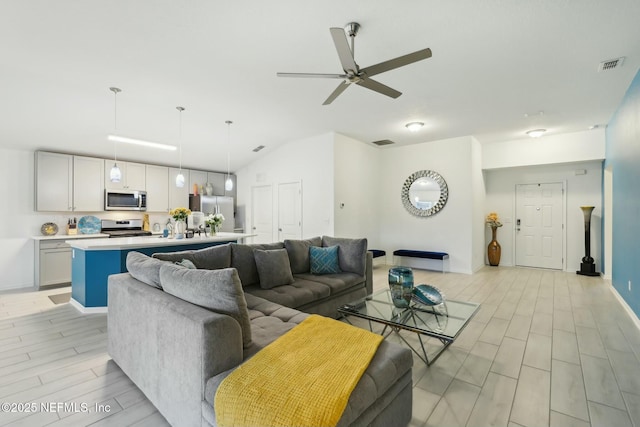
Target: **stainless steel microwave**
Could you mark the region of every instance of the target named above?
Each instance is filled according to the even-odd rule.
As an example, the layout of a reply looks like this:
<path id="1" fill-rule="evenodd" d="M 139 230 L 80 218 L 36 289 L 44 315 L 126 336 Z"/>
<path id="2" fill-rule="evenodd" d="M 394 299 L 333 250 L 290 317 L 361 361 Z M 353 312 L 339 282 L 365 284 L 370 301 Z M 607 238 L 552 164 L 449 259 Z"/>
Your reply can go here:
<path id="1" fill-rule="evenodd" d="M 115 190 L 105 189 L 105 210 L 113 210 L 142 211 L 146 211 L 147 207 L 147 195 L 146 191 L 120 190 Z"/>

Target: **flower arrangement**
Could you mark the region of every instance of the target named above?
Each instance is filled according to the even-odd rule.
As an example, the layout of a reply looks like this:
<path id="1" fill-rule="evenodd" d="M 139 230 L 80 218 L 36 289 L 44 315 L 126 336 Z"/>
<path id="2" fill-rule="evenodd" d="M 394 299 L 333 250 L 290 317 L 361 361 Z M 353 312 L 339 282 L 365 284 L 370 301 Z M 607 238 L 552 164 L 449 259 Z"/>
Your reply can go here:
<path id="1" fill-rule="evenodd" d="M 190 209 L 182 207 L 178 207 L 170 211 L 169 214 L 177 221 L 182 220 L 186 220 L 188 216 L 192 213 Z"/>
<path id="2" fill-rule="evenodd" d="M 492 212 L 487 215 L 487 216 L 485 221 L 488 227 L 500 227 L 503 225 L 500 221 L 497 213 L 496 212 Z"/>
<path id="3" fill-rule="evenodd" d="M 216 232 L 219 227 L 221 226 L 225 219 L 225 217 L 220 213 L 216 213 L 214 214 L 210 214 L 205 218 L 205 222 L 212 230 L 212 232 Z"/>

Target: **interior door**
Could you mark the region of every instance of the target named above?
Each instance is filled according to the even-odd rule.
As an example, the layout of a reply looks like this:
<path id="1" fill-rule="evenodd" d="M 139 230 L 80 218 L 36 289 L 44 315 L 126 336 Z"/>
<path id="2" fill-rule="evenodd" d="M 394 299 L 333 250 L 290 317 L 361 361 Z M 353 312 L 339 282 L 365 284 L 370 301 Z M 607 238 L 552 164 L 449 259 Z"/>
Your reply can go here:
<path id="1" fill-rule="evenodd" d="M 252 243 L 269 243 L 273 242 L 273 211 L 272 188 L 271 184 L 263 186 L 256 186 L 252 187 L 252 201 L 251 205 L 252 213 L 252 226 L 251 233 L 257 235 L 252 238 Z"/>
<path id="2" fill-rule="evenodd" d="M 294 182 L 292 183 L 282 183 L 278 185 L 278 241 L 282 241 L 286 239 L 302 239 L 302 211 L 301 182 Z"/>
<path id="3" fill-rule="evenodd" d="M 563 202 L 564 183 L 547 183 L 545 184 L 525 184 L 516 186 L 516 265 L 520 266 L 557 269 L 563 269 L 563 213 L 564 209 Z"/>

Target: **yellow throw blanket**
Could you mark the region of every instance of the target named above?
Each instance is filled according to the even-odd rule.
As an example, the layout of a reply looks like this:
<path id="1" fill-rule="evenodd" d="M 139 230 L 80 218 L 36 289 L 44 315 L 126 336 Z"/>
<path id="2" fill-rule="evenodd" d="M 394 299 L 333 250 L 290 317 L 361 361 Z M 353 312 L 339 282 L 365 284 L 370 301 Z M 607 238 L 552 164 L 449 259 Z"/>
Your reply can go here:
<path id="1" fill-rule="evenodd" d="M 260 351 L 230 374 L 219 386 L 215 398 L 216 421 L 219 426 L 335 426 L 341 417 L 351 393 L 375 354 L 383 337 L 329 318 L 311 315 L 297 326 Z"/>

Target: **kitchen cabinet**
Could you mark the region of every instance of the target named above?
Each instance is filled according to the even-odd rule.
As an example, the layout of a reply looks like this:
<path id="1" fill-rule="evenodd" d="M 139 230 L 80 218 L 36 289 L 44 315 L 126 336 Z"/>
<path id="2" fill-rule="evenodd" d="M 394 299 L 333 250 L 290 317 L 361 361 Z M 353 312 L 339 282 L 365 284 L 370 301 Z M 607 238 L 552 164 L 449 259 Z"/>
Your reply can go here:
<path id="1" fill-rule="evenodd" d="M 147 212 L 167 212 L 169 209 L 169 188 L 171 181 L 169 174 L 169 168 L 165 166 L 146 165 L 146 176 L 147 208 Z"/>
<path id="2" fill-rule="evenodd" d="M 40 241 L 38 252 L 36 256 L 38 259 L 37 267 L 36 284 L 39 287 L 51 285 L 56 285 L 71 282 L 71 257 L 72 251 L 70 246 L 63 240 L 50 240 L 48 241 Z"/>
<path id="3" fill-rule="evenodd" d="M 207 172 L 207 181 L 213 185 L 213 195 L 218 196 L 224 196 L 225 194 L 224 185 L 226 177 L 226 174 L 222 173 L 212 172 Z"/>
<path id="4" fill-rule="evenodd" d="M 189 185 L 188 192 L 194 195 L 194 185 L 197 185 L 198 189 L 198 194 L 206 194 L 204 188 L 207 182 L 207 172 L 198 170 L 189 170 Z"/>
<path id="5" fill-rule="evenodd" d="M 146 191 L 146 169 L 145 164 L 130 162 L 118 161 L 117 164 L 121 171 L 122 177 L 120 182 L 111 182 L 110 177 L 110 171 L 114 164 L 114 160 L 104 159 L 104 184 L 106 189 L 127 190 L 133 190 Z"/>
<path id="6" fill-rule="evenodd" d="M 175 185 L 175 178 L 181 170 L 178 168 L 169 168 L 168 193 L 168 199 L 169 209 L 174 209 L 177 207 L 189 207 L 189 194 L 193 187 L 189 187 L 186 183 L 184 187 L 180 188 Z M 186 179 L 190 175 L 190 171 L 182 168 L 182 172 Z"/>
<path id="7" fill-rule="evenodd" d="M 36 184 L 36 198 L 35 203 L 37 211 L 73 211 L 73 155 L 37 151 L 35 158 Z"/>
<path id="8" fill-rule="evenodd" d="M 104 210 L 104 184 L 103 180 L 104 170 L 104 164 L 103 159 L 80 156 L 73 156 L 73 211 L 86 212 L 96 212 Z"/>
<path id="9" fill-rule="evenodd" d="M 104 207 L 104 197 L 103 174 L 104 163 L 102 159 L 96 158 L 38 151 L 35 158 L 36 182 L 36 211 L 50 211 L 69 212 L 73 211 L 86 212 L 102 211 Z"/>

